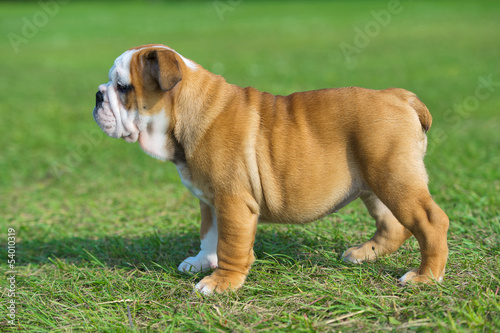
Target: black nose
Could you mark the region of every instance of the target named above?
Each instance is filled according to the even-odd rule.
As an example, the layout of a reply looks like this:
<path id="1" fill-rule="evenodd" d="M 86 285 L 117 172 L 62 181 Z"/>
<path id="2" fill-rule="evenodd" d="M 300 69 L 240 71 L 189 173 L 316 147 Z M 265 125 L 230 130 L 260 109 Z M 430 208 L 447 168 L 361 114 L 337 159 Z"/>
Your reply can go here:
<path id="1" fill-rule="evenodd" d="M 100 91 L 99 90 L 96 94 L 96 107 L 100 106 L 104 100 L 103 93 Z"/>

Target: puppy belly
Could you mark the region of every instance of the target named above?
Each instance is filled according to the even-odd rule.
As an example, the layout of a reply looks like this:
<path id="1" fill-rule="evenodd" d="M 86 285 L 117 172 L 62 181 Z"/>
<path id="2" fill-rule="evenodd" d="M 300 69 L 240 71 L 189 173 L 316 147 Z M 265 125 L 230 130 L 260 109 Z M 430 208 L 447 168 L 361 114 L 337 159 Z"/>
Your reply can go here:
<path id="1" fill-rule="evenodd" d="M 331 190 L 335 193 L 329 196 L 325 195 L 324 197 L 315 201 L 306 201 L 298 199 L 289 201 L 279 209 L 271 210 L 267 207 L 264 208 L 260 217 L 259 222 L 264 223 L 278 223 L 303 224 L 311 222 L 338 211 L 357 198 L 358 198 L 363 188 L 361 185 L 357 184 L 346 190 L 341 188 L 336 190 Z"/>

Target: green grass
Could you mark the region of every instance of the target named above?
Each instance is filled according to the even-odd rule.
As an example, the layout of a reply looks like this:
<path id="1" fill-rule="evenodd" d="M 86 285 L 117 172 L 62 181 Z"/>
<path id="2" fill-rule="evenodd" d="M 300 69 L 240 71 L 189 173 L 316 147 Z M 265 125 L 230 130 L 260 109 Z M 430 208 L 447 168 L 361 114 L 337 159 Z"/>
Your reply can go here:
<path id="1" fill-rule="evenodd" d="M 471 331 L 492 332 L 500 330 L 500 85 L 500 20 L 500 3 L 493 1 L 456 2 L 401 1 L 403 9 L 356 56 L 355 66 L 348 66 L 338 46 L 342 43 L 354 44 L 356 27 L 362 29 L 374 19 L 369 12 L 387 8 L 388 1 L 298 2 L 246 1 L 225 12 L 222 22 L 210 1 L 169 3 L 151 2 L 126 4 L 70 1 L 15 53 L 6 35 L 11 32 L 22 34 L 23 16 L 30 20 L 41 10 L 37 3 L 0 3 L 0 23 L 0 214 L 1 268 L 7 270 L 7 227 L 16 229 L 17 314 L 15 327 L 8 324 L 4 305 L 8 305 L 7 279 L 0 279 L 1 297 L 0 329 L 28 332 L 99 331 L 188 331 L 241 332 L 264 331 L 294 332 L 353 331 Z M 429 153 L 426 158 L 432 195 L 452 219 L 449 234 L 450 256 L 445 280 L 441 285 L 397 287 L 396 279 L 419 263 L 418 244 L 412 238 L 398 252 L 373 263 L 354 266 L 341 262 L 340 253 L 372 236 L 376 227 L 358 200 L 331 217 L 303 226 L 259 225 L 255 249 L 257 259 L 243 288 L 238 293 L 204 298 L 191 292 L 200 277 L 181 274 L 175 269 L 183 259 L 198 252 L 198 203 L 181 184 L 173 165 L 159 162 L 145 155 L 138 146 L 104 136 L 91 116 L 97 84 L 104 83 L 113 60 L 127 48 L 151 42 L 166 44 L 209 69 L 224 75 L 229 82 L 281 94 L 302 90 L 355 85 L 371 88 L 402 87 L 416 92 L 433 113 L 434 122 L 429 135 Z M 473 100 L 481 77 L 490 76 L 495 83 L 487 97 Z"/>

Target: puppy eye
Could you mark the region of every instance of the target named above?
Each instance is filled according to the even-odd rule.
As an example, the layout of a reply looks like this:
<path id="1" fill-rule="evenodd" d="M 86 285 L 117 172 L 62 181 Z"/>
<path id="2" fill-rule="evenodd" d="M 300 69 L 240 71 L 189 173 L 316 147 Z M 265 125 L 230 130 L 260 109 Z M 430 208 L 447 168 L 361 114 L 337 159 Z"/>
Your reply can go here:
<path id="1" fill-rule="evenodd" d="M 117 90 L 121 93 L 126 93 L 129 89 L 130 91 L 131 86 L 129 85 L 127 85 L 117 84 Z"/>

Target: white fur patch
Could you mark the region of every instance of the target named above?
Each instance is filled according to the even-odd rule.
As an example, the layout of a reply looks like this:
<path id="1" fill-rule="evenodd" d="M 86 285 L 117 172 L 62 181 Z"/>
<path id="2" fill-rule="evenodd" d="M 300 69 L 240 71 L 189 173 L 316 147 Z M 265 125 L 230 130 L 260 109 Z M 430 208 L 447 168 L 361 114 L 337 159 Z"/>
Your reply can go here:
<path id="1" fill-rule="evenodd" d="M 139 130 L 139 136 L 138 140 L 140 145 L 144 152 L 153 157 L 160 160 L 165 161 L 171 158 L 171 152 L 168 151 L 166 147 L 167 142 L 167 138 L 166 134 L 169 122 L 169 118 L 166 116 L 165 109 L 156 114 L 151 116 L 139 116 L 136 122 Z M 148 124 L 151 130 L 148 132 Z"/>
<path id="2" fill-rule="evenodd" d="M 191 175 L 188 168 L 185 164 L 176 164 L 176 167 L 181 180 L 181 181 L 185 187 L 189 189 L 193 195 L 199 199 L 205 201 L 203 202 L 207 202 L 204 194 L 203 191 L 194 186 L 191 181 Z"/>
<path id="3" fill-rule="evenodd" d="M 128 50 L 115 59 L 114 64 L 111 68 L 109 72 L 109 80 L 116 83 L 123 85 L 127 85 L 131 84 L 130 64 L 133 54 L 137 52 L 137 50 Z"/>
<path id="4" fill-rule="evenodd" d="M 178 270 L 183 272 L 194 273 L 212 269 L 216 269 L 218 263 L 217 252 L 218 233 L 217 232 L 217 222 L 216 217 L 212 209 L 212 225 L 205 236 L 201 241 L 200 252 L 194 257 L 190 257 L 186 259 L 179 265 Z"/>

